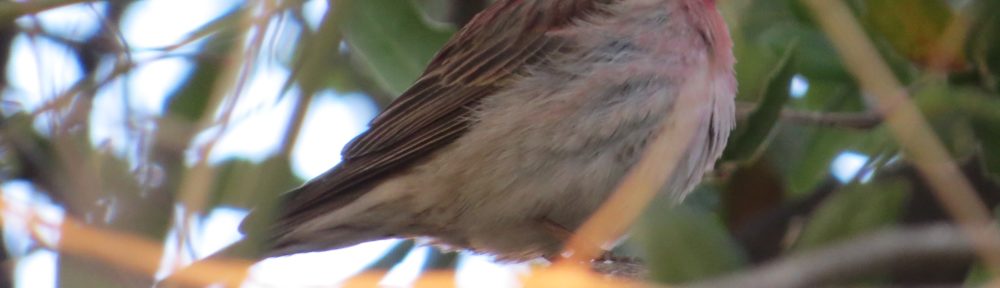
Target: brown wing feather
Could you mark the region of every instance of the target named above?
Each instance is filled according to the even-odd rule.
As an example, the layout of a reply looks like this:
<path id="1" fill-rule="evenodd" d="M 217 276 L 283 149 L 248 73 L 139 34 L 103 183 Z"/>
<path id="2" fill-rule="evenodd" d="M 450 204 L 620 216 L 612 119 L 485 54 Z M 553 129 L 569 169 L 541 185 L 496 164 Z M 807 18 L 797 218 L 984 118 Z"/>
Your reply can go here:
<path id="1" fill-rule="evenodd" d="M 370 129 L 352 141 L 344 150 L 342 163 L 299 188 L 284 195 L 282 212 L 275 226 L 280 227 L 292 226 L 347 204 L 367 191 L 364 187 L 411 164 L 462 135 L 471 123 L 468 114 L 480 99 L 494 93 L 528 65 L 537 62 L 561 48 L 566 43 L 545 33 L 601 11 L 601 6 L 616 0 L 500 0 L 476 17 L 443 47 L 430 63 L 423 76 L 371 122 Z"/>

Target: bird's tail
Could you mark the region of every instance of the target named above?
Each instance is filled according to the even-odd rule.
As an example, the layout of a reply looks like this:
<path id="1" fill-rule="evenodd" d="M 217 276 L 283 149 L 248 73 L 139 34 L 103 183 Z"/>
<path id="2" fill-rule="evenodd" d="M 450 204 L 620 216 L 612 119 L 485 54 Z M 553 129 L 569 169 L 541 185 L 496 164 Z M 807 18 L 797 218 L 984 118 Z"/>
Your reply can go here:
<path id="1" fill-rule="evenodd" d="M 222 284 L 226 287 L 238 287 L 244 280 L 251 265 L 262 257 L 260 242 L 248 238 L 244 238 L 205 258 L 196 261 L 190 265 L 176 271 L 158 283 L 155 287 L 202 287 L 214 284 Z"/>

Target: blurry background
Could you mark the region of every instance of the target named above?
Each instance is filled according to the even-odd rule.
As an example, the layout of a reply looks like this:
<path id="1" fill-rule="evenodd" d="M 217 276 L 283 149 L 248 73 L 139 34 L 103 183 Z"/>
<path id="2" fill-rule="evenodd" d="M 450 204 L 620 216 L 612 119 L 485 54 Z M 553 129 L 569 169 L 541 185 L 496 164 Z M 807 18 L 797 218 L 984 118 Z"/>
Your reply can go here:
<path id="1" fill-rule="evenodd" d="M 69 219 L 163 244 L 160 275 L 239 238 L 236 227 L 248 208 L 264 202 L 337 164 L 341 146 L 366 128 L 366 123 L 417 77 L 428 60 L 453 32 L 491 1 L 481 0 L 204 0 L 70 1 L 0 2 L 0 187 L 3 197 L 3 230 L 0 279 L 19 287 L 108 287 L 137 285 L 130 270 L 54 247 L 77 239 L 61 239 L 62 222 Z M 678 283 L 707 279 L 875 231 L 897 229 L 947 220 L 927 186 L 909 164 L 856 83 L 805 6 L 797 0 L 717 1 L 733 32 L 742 117 L 717 172 L 681 207 L 668 209 L 654 203 L 621 253 L 646 258 L 653 281 Z M 851 0 L 846 2 L 974 186 L 991 210 L 1000 200 L 1000 15 L 999 0 Z M 405 286 L 425 270 L 458 268 L 459 285 L 510 287 L 532 264 L 493 264 L 488 257 L 444 252 L 407 241 L 392 240 L 368 243 L 343 250 L 270 259 L 255 266 L 248 286 L 314 286 L 334 284 L 364 269 L 392 269 L 384 284 Z M 859 283 L 971 283 L 984 278 L 972 256 L 950 258 L 905 269 L 885 269 Z"/>

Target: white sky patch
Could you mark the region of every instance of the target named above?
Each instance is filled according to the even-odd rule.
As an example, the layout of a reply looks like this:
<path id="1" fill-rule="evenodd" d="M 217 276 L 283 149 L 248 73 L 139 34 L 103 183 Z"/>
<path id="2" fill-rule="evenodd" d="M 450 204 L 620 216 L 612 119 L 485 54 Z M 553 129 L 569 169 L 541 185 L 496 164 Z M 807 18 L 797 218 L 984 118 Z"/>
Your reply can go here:
<path id="1" fill-rule="evenodd" d="M 380 285 L 388 287 L 408 287 L 414 282 L 421 273 L 421 269 L 426 260 L 430 252 L 428 247 L 417 247 L 411 250 L 409 254 L 398 264 L 391 269 L 379 283 Z"/>
<path id="2" fill-rule="evenodd" d="M 457 287 L 480 288 L 498 288 L 521 287 L 518 277 L 520 272 L 527 273 L 530 269 L 529 264 L 507 264 L 503 265 L 493 262 L 491 257 L 479 255 L 473 255 L 463 254 L 459 262 L 456 278 Z"/>
<path id="3" fill-rule="evenodd" d="M 247 210 L 226 207 L 213 209 L 201 222 L 200 228 L 194 236 L 194 250 L 198 258 L 205 257 L 213 253 L 242 238 L 237 228 L 242 220 L 248 214 Z"/>
<path id="4" fill-rule="evenodd" d="M 297 47 L 303 34 L 304 27 L 299 22 L 289 20 L 291 19 L 287 12 L 284 16 L 284 21 L 272 21 L 269 27 L 269 33 L 262 46 L 260 65 L 275 65 L 285 69 L 289 64 L 287 63 L 294 63 L 296 55 L 299 51 Z"/>
<path id="5" fill-rule="evenodd" d="M 368 122 L 376 115 L 376 108 L 373 102 L 368 97 L 360 95 L 335 95 L 331 92 L 327 92 L 316 95 L 309 109 L 301 136 L 293 152 L 292 159 L 293 172 L 305 179 L 310 179 L 324 172 L 341 161 L 341 150 L 352 138 L 366 129 Z"/>
<path id="6" fill-rule="evenodd" d="M 267 259 L 255 265 L 251 269 L 250 280 L 243 287 L 327 287 L 341 282 L 358 273 L 372 262 L 380 258 L 390 248 L 400 241 L 398 240 L 384 240 L 364 243 L 348 248 L 324 252 L 299 254 L 283 257 Z"/>
<path id="7" fill-rule="evenodd" d="M 14 272 L 14 277 L 17 279 L 15 287 L 22 288 L 41 288 L 56 287 L 56 275 L 57 254 L 48 250 L 39 250 L 32 253 L 26 257 L 19 260 Z"/>
<path id="8" fill-rule="evenodd" d="M 840 154 L 832 161 L 831 168 L 832 174 L 839 180 L 844 183 L 851 181 L 862 169 L 867 162 L 869 158 L 867 155 L 852 151 L 848 151 Z"/>
<path id="9" fill-rule="evenodd" d="M 165 110 L 165 101 L 167 96 L 179 89 L 178 85 L 191 71 L 194 68 L 190 61 L 182 58 L 167 58 L 151 62 L 148 62 L 132 71 L 128 77 L 131 108 L 137 112 L 152 115 L 158 115 Z"/>
<path id="10" fill-rule="evenodd" d="M 804 97 L 807 93 L 809 89 L 809 81 L 804 76 L 800 74 L 793 75 L 790 85 L 790 95 L 794 98 L 800 98 Z"/>
<path id="11" fill-rule="evenodd" d="M 49 244 L 56 244 L 59 240 L 59 228 L 65 215 L 64 210 L 52 202 L 47 196 L 36 191 L 32 185 L 23 181 L 11 181 L 2 186 L 5 205 L 3 224 L 8 224 L 15 228 L 21 228 L 20 230 L 14 229 L 5 232 L 25 237 L 24 241 L 31 241 L 27 233 L 29 226 L 24 217 L 34 214 L 41 220 L 40 226 L 33 228 L 41 240 Z"/>
<path id="12" fill-rule="evenodd" d="M 270 155 L 282 142 L 297 96 L 292 94 L 286 95 L 278 101 L 282 86 L 287 78 L 289 73 L 285 69 L 275 66 L 268 65 L 250 78 L 233 112 L 230 125 L 224 135 L 217 144 L 210 159 L 211 163 L 218 163 L 233 156 L 259 161 Z"/>
<path id="13" fill-rule="evenodd" d="M 305 2 L 303 8 L 303 15 L 310 29 L 314 30 L 318 29 L 320 23 L 328 9 L 327 1 L 323 0 L 312 0 Z"/>
<path id="14" fill-rule="evenodd" d="M 110 83 L 97 93 L 93 101 L 93 111 L 101 111 L 98 113 L 91 113 L 89 135 L 92 143 L 96 146 L 106 142 L 110 144 L 117 151 L 124 151 L 125 147 L 130 136 L 127 132 L 125 106 L 122 97 L 122 86 L 125 81 L 117 80 Z"/>
<path id="15" fill-rule="evenodd" d="M 53 225 L 52 229 L 40 228 L 36 230 L 47 244 L 53 244 L 59 242 L 58 228 L 64 216 L 64 212 L 61 208 L 54 205 L 48 197 L 37 192 L 30 183 L 23 181 L 9 181 L 2 186 L 4 200 L 6 205 L 3 212 L 4 238 L 14 257 L 23 257 L 18 259 L 14 273 L 16 287 L 46 288 L 55 286 L 55 275 L 57 255 L 52 251 L 44 249 L 37 249 L 24 256 L 32 241 L 29 235 L 28 224 L 23 217 L 29 212 L 37 213 L 45 223 L 49 223 Z"/>
<path id="16" fill-rule="evenodd" d="M 39 37 L 33 39 L 23 35 L 15 36 L 7 73 L 13 90 L 6 91 L 3 101 L 16 103 L 17 109 L 29 111 L 36 111 L 63 93 L 82 77 L 82 72 L 77 62 L 68 47 L 54 41 Z M 43 134 L 49 134 L 49 114 L 35 118 L 34 127 Z"/>
<path id="17" fill-rule="evenodd" d="M 12 93 L 4 100 L 18 102 L 24 109 L 35 110 L 54 97 L 66 90 L 82 77 L 82 72 L 77 62 L 68 47 L 50 40 L 38 37 L 33 40 L 23 34 L 15 37 L 7 73 L 12 86 L 21 93 Z"/>
<path id="18" fill-rule="evenodd" d="M 13 211 L 27 211 L 34 208 L 32 204 L 35 193 L 31 184 L 25 181 L 18 180 L 5 183 L 0 187 L 3 191 L 3 198 L 6 208 L 1 212 L 4 231 L 4 240 L 10 253 L 19 256 L 27 253 L 32 241 L 29 238 L 28 223 Z"/>
<path id="19" fill-rule="evenodd" d="M 215 0 L 211 1 L 197 0 L 148 0 L 137 2 L 131 5 L 123 20 L 122 33 L 133 49 L 159 48 L 171 45 L 179 42 L 189 34 L 233 7 L 241 3 L 243 1 L 229 0 Z"/>

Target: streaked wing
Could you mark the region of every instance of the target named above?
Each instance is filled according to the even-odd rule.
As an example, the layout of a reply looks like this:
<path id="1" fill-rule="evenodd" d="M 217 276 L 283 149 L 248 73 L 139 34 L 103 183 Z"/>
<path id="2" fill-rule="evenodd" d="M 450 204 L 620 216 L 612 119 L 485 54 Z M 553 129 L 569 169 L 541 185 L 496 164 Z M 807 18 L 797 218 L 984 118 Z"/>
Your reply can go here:
<path id="1" fill-rule="evenodd" d="M 616 0 L 500 0 L 477 16 L 442 48 L 419 79 L 372 122 L 369 130 L 358 137 L 345 148 L 342 163 L 296 190 L 285 195 L 277 226 L 292 226 L 345 205 L 369 189 L 361 189 L 384 177 L 409 166 L 461 136 L 470 124 L 469 113 L 479 100 L 502 88 L 528 65 L 541 61 L 565 47 L 566 42 L 547 33 L 589 15 L 601 12 L 603 5 Z"/>

